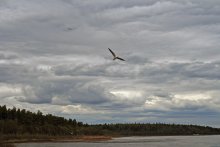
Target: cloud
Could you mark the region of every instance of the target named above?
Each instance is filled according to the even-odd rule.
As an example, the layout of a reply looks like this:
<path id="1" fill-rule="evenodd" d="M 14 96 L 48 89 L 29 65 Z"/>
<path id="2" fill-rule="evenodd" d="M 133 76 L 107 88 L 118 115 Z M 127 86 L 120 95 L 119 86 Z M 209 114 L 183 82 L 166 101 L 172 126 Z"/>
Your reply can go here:
<path id="1" fill-rule="evenodd" d="M 219 98 L 220 79 L 219 75 L 220 69 L 219 59 L 220 55 L 219 48 L 219 1 L 194 1 L 186 0 L 182 1 L 168 0 L 157 1 L 153 0 L 146 1 L 142 0 L 108 0 L 104 1 L 92 0 L 56 0 L 52 3 L 48 0 L 33 1 L 22 0 L 18 2 L 14 0 L 0 1 L 0 43 L 0 103 L 27 109 L 37 111 L 38 108 L 45 113 L 51 113 L 67 117 L 76 118 L 89 123 L 122 122 L 132 122 L 136 120 L 140 122 L 176 122 L 209 124 L 215 126 L 219 125 L 219 119 L 214 118 L 219 112 L 220 103 Z M 107 48 L 112 48 L 117 54 L 126 59 L 126 62 L 112 61 L 112 57 Z"/>
<path id="2" fill-rule="evenodd" d="M 112 9 L 108 9 L 101 14 L 102 15 L 100 16 L 109 21 L 118 21 L 129 20 L 130 22 L 130 19 L 135 17 L 136 19 L 139 17 L 149 17 L 163 14 L 177 10 L 179 11 L 181 9 L 185 6 L 178 3 L 176 3 L 169 1 L 164 1 L 162 2 L 155 2 L 155 3 L 151 5 L 137 6 L 136 5 L 132 7 L 119 7 Z"/>
<path id="3" fill-rule="evenodd" d="M 67 114 L 94 114 L 101 113 L 91 108 L 85 107 L 84 107 L 81 105 L 68 105 L 66 106 L 62 106 L 63 111 L 62 112 L 62 113 Z M 102 113 L 104 113 L 103 111 Z"/>
<path id="4" fill-rule="evenodd" d="M 0 95 L 1 99 L 6 98 L 4 97 L 9 97 L 13 96 L 22 95 L 22 90 L 21 90 L 19 85 L 15 85 L 5 84 L 0 84 Z"/>
<path id="5" fill-rule="evenodd" d="M 18 57 L 17 55 L 12 53 L 9 53 L 5 52 L 7 53 L 1 52 L 0 53 L 0 59 L 2 63 L 4 60 L 11 60 L 19 58 Z"/>

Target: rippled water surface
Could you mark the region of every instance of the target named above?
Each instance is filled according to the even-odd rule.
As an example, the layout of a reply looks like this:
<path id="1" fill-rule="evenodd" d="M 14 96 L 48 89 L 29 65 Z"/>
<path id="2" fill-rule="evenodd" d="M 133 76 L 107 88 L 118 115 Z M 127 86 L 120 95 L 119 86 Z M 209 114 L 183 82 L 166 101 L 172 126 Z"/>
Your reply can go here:
<path id="1" fill-rule="evenodd" d="M 220 135 L 216 136 L 171 136 L 143 137 L 130 137 L 116 138 L 112 140 L 103 142 L 82 143 L 26 143 L 18 144 L 15 146 L 20 147 L 220 147 Z"/>

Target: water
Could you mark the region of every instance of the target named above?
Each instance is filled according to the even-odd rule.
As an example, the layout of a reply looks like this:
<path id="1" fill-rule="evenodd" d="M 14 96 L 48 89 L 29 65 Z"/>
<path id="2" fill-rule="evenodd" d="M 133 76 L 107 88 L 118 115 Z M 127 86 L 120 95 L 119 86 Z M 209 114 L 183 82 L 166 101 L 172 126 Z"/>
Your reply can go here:
<path id="1" fill-rule="evenodd" d="M 97 142 L 87 143 L 83 142 L 71 143 L 26 143 L 18 144 L 15 146 L 20 147 L 220 147 L 220 135 L 215 135 L 217 136 L 171 136 L 143 137 L 130 137 L 114 138 L 113 140 L 102 142 Z"/>

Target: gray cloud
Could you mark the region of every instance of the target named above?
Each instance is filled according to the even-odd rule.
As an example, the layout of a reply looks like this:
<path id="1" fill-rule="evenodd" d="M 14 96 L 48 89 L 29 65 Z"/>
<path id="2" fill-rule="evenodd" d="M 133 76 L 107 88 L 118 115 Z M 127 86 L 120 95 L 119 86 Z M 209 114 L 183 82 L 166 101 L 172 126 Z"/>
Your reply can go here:
<path id="1" fill-rule="evenodd" d="M 219 75 L 220 69 L 219 34 L 220 30 L 219 23 L 219 1 L 189 0 L 178 1 L 174 0 L 151 0 L 147 1 L 141 0 L 107 0 L 103 1 L 95 0 L 52 0 L 41 0 L 37 2 L 30 0 L 22 0 L 18 2 L 14 0 L 0 1 L 0 44 L 0 103 L 28 109 L 32 108 L 39 109 L 45 113 L 51 113 L 68 117 L 75 117 L 86 122 L 96 123 L 111 122 L 120 122 L 123 117 L 123 122 L 162 122 L 195 123 L 219 126 L 220 120 L 215 118 L 219 113 L 220 102 L 219 97 L 220 79 Z M 126 59 L 126 62 L 112 61 L 112 57 L 107 48 L 112 48 L 117 54 Z"/>

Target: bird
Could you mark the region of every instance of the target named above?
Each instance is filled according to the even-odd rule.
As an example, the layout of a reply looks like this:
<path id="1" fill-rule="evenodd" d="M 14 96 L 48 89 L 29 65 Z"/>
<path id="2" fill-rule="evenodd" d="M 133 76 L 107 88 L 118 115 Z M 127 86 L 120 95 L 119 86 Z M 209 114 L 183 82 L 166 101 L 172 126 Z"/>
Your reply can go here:
<path id="1" fill-rule="evenodd" d="M 68 31 L 72 31 L 74 29 L 69 27 L 67 29 Z"/>
<path id="2" fill-rule="evenodd" d="M 113 60 L 119 59 L 120 60 L 125 61 L 123 58 L 119 57 L 109 48 L 108 48 L 111 53 L 113 56 Z"/>
<path id="3" fill-rule="evenodd" d="M 74 29 L 72 28 L 67 28 L 67 30 L 71 31 L 72 30 Z"/>

